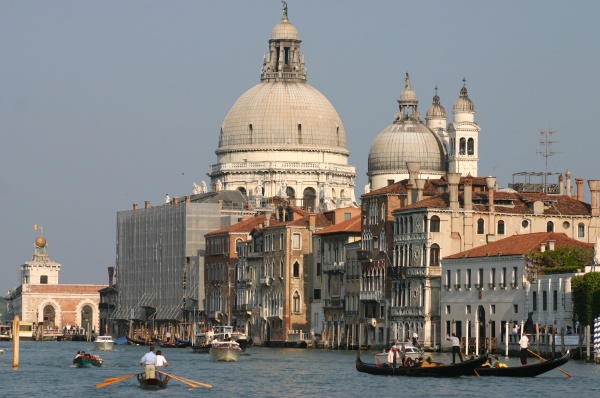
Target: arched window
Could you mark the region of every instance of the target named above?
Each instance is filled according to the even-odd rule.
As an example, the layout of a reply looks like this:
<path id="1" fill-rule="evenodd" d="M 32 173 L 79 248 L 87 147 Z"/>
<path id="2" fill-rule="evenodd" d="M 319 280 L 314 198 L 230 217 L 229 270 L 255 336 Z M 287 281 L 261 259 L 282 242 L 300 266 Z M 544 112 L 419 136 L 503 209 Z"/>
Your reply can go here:
<path id="1" fill-rule="evenodd" d="M 554 232 L 554 223 L 552 221 L 548 221 L 547 224 L 547 232 Z"/>
<path id="2" fill-rule="evenodd" d="M 473 138 L 469 138 L 467 144 L 467 154 L 470 155 L 474 155 L 474 140 Z"/>
<path id="3" fill-rule="evenodd" d="M 477 222 L 477 234 L 484 234 L 485 226 L 484 221 L 481 217 Z"/>
<path id="4" fill-rule="evenodd" d="M 430 261 L 429 265 L 432 266 L 438 266 L 441 264 L 439 263 L 440 257 L 440 249 L 439 245 L 435 244 L 432 244 L 430 248 Z"/>
<path id="5" fill-rule="evenodd" d="M 298 262 L 296 261 L 293 265 L 293 277 L 298 278 L 300 277 L 300 266 Z"/>
<path id="6" fill-rule="evenodd" d="M 288 186 L 286 189 L 286 196 L 290 199 L 295 199 L 295 190 L 291 187 Z"/>
<path id="7" fill-rule="evenodd" d="M 440 218 L 437 216 L 432 216 L 430 222 L 430 231 L 433 232 L 440 232 Z"/>
<path id="8" fill-rule="evenodd" d="M 585 225 L 583 223 L 579 223 L 578 226 L 578 237 L 580 238 L 584 238 L 585 236 Z"/>
<path id="9" fill-rule="evenodd" d="M 313 188 L 309 187 L 309 188 L 304 189 L 303 196 L 303 207 L 307 209 L 313 209 L 315 208 L 316 196 L 316 192 Z"/>
<path id="10" fill-rule="evenodd" d="M 459 143 L 459 155 L 465 155 L 466 153 L 466 142 L 465 138 L 460 138 Z"/>
<path id="11" fill-rule="evenodd" d="M 300 300 L 300 296 L 298 292 L 299 291 L 295 291 L 293 297 L 293 312 L 298 313 L 301 311 Z"/>
<path id="12" fill-rule="evenodd" d="M 500 235 L 504 235 L 505 233 L 505 225 L 503 220 L 499 220 L 501 221 L 498 221 L 497 230 L 497 234 Z"/>
<path id="13" fill-rule="evenodd" d="M 239 187 L 236 189 L 242 193 L 242 194 L 246 195 L 247 193 L 246 189 L 243 187 Z"/>

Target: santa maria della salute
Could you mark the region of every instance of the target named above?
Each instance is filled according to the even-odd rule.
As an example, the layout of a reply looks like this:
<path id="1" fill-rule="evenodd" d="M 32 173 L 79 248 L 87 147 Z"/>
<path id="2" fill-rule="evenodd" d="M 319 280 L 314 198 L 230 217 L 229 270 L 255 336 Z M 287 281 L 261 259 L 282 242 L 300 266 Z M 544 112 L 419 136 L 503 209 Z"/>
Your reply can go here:
<path id="1" fill-rule="evenodd" d="M 390 340 L 413 338 L 425 347 L 451 349 L 447 334 L 479 342 L 490 349 L 507 337 L 505 331 L 531 316 L 533 322 L 567 327 L 574 318 L 572 306 L 555 304 L 552 311 L 537 306 L 538 297 L 559 297 L 571 304 L 571 277 L 590 271 L 589 263 L 560 275 L 546 274 L 540 266 L 527 261 L 527 253 L 549 251 L 571 246 L 591 251 L 600 234 L 600 180 L 588 180 L 592 203 L 584 202 L 584 180 L 577 177 L 573 186 L 569 170 L 554 183 L 499 186 L 495 177 L 479 177 L 479 127 L 464 77 L 458 77 L 452 113 L 449 117 L 435 89 L 423 118 L 409 72 L 405 74 L 396 114 L 389 114 L 389 125 L 379 132 L 373 131 L 367 169 L 368 184 L 356 195 L 356 168 L 351 164 L 345 127 L 332 102 L 308 83 L 307 68 L 299 34 L 284 3 L 282 18 L 271 31 L 258 82 L 234 102 L 221 125 L 215 163 L 209 165 L 210 182 L 193 183 L 193 192 L 166 196 L 164 203 L 133 203 L 131 209 L 117 212 L 116 264 L 109 268 L 108 286 L 100 291 L 100 306 L 86 305 L 86 320 L 76 316 L 69 321 L 143 344 L 163 339 L 167 332 L 190 339 L 215 326 L 232 326 L 257 344 L 272 346 L 322 345 L 326 347 L 387 346 Z M 20 281 L 26 288 L 14 290 L 9 297 L 12 311 L 28 322 L 39 322 L 33 314 L 60 313 L 53 297 L 36 298 L 36 311 L 21 312 L 33 284 L 58 284 L 58 271 L 44 251 L 43 262 L 22 266 L 36 274 Z M 65 326 L 59 318 L 43 319 L 49 326 L 61 329 Z"/>

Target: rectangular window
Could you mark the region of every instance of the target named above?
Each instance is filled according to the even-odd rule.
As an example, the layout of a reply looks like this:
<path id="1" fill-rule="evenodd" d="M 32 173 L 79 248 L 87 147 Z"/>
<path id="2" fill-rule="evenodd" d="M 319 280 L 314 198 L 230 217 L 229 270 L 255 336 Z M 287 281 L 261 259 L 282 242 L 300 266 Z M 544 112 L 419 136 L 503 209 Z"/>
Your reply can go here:
<path id="1" fill-rule="evenodd" d="M 320 300 L 321 298 L 321 289 L 314 289 L 314 299 L 316 300 Z"/>
<path id="2" fill-rule="evenodd" d="M 514 304 L 513 307 L 515 315 L 516 314 L 518 314 L 518 304 Z"/>
<path id="3" fill-rule="evenodd" d="M 471 314 L 471 305 L 467 305 L 466 308 L 466 314 L 469 315 Z"/>
<path id="4" fill-rule="evenodd" d="M 316 271 L 317 275 L 316 276 L 320 277 L 322 274 L 322 267 L 320 262 L 317 263 Z"/>
<path id="5" fill-rule="evenodd" d="M 284 235 L 282 232 L 280 235 L 280 242 L 279 249 L 282 250 L 284 249 Z"/>
<path id="6" fill-rule="evenodd" d="M 301 248 L 301 235 L 297 233 L 294 233 L 292 236 L 292 249 L 293 249 L 297 250 Z"/>
<path id="7" fill-rule="evenodd" d="M 553 310 L 556 311 L 558 310 L 558 294 L 557 290 L 554 290 L 553 293 Z"/>
<path id="8" fill-rule="evenodd" d="M 482 268 L 478 270 L 478 280 L 479 288 L 481 288 L 483 287 L 484 279 L 484 272 L 483 268 Z"/>
<path id="9" fill-rule="evenodd" d="M 542 296 L 542 309 L 543 311 L 547 311 L 547 292 L 545 291 L 543 291 Z"/>
<path id="10" fill-rule="evenodd" d="M 497 269 L 493 268 L 491 270 L 491 277 L 490 282 L 492 285 L 492 287 L 495 287 L 496 283 L 496 270 Z"/>
<path id="11" fill-rule="evenodd" d="M 513 288 L 517 288 L 518 285 L 517 284 L 518 269 L 517 267 L 513 267 L 513 277 L 512 286 Z"/>
<path id="12" fill-rule="evenodd" d="M 448 290 L 451 286 L 451 270 L 447 270 L 446 281 L 446 287 Z"/>
<path id="13" fill-rule="evenodd" d="M 496 308 L 495 304 L 492 304 L 490 308 L 490 312 L 491 314 L 495 314 L 496 312 Z"/>
<path id="14" fill-rule="evenodd" d="M 465 288 L 470 289 L 471 287 L 472 282 L 471 277 L 471 269 L 467 269 L 466 272 L 466 279 Z"/>
<path id="15" fill-rule="evenodd" d="M 452 306 L 448 305 L 446 307 L 446 314 L 451 314 L 451 307 Z"/>
<path id="16" fill-rule="evenodd" d="M 578 224 L 578 237 L 580 238 L 584 238 L 585 236 L 585 225 L 583 223 L 579 223 L 581 224 Z"/>

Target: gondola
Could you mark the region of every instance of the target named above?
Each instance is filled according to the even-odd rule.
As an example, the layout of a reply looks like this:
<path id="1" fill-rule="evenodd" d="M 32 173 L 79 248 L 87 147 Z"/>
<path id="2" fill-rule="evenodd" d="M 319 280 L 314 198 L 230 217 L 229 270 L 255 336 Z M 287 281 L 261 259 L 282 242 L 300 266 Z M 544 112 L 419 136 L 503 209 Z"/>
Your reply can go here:
<path id="1" fill-rule="evenodd" d="M 476 369 L 486 362 L 488 356 L 487 353 L 476 358 L 453 364 L 424 363 L 418 366 L 408 367 L 400 366 L 402 367 L 379 366 L 375 364 L 370 364 L 363 362 L 360 358 L 360 350 L 356 359 L 356 368 L 359 372 L 377 375 L 400 376 L 429 377 L 457 377 L 470 374 L 474 374 L 475 369 Z"/>
<path id="2" fill-rule="evenodd" d="M 191 346 L 191 341 L 176 340 L 175 342 L 171 342 L 171 341 L 167 342 L 165 341 L 155 340 L 155 342 L 154 343 L 162 348 L 186 348 Z"/>
<path id="3" fill-rule="evenodd" d="M 170 378 L 169 376 L 165 376 L 158 372 L 156 372 L 156 378 L 145 379 L 145 373 L 141 373 L 137 375 L 137 379 L 139 383 L 141 388 L 145 390 L 155 390 L 166 389 Z"/>
<path id="4" fill-rule="evenodd" d="M 482 376 L 517 377 L 535 377 L 554 369 L 568 362 L 570 358 L 570 353 L 568 350 L 562 357 L 552 360 L 548 360 L 541 362 L 532 364 L 522 365 L 511 367 L 480 367 L 476 369 L 477 375 Z"/>

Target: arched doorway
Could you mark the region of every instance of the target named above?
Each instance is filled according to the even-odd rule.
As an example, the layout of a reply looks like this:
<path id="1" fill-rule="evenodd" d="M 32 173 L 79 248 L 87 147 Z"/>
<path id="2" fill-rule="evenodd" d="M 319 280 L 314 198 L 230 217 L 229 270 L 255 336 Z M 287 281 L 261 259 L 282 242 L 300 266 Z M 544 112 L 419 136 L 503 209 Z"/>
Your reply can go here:
<path id="1" fill-rule="evenodd" d="M 51 329 L 55 328 L 56 324 L 56 313 L 55 308 L 51 305 L 46 305 L 43 309 L 43 324 L 45 329 Z"/>
<path id="2" fill-rule="evenodd" d="M 81 315 L 81 320 L 80 324 L 81 326 L 84 330 L 86 334 L 92 331 L 94 323 L 93 322 L 93 310 L 91 306 L 90 305 L 86 305 L 82 307 L 80 317 Z"/>
<path id="3" fill-rule="evenodd" d="M 477 336 L 479 340 L 479 344 L 480 348 L 485 346 L 486 332 L 486 315 L 485 310 L 483 306 L 479 306 L 477 312 L 477 326 L 476 330 Z"/>

